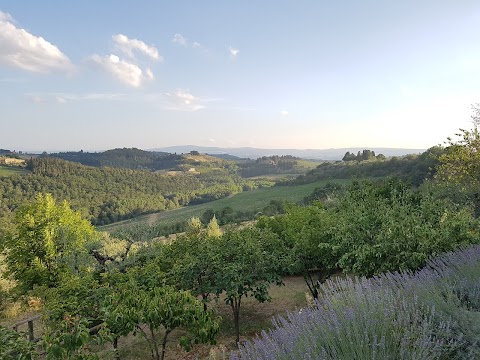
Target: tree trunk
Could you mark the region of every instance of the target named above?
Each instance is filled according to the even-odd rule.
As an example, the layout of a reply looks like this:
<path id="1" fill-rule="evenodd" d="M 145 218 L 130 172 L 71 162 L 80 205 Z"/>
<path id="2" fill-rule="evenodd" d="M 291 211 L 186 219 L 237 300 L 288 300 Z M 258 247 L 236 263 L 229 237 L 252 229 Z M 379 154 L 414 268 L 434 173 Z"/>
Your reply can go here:
<path id="1" fill-rule="evenodd" d="M 241 301 L 241 297 L 240 299 L 236 299 L 231 302 L 231 305 L 234 317 L 234 324 L 235 328 L 236 340 L 237 346 L 239 342 L 240 331 L 239 324 L 240 307 Z"/>
<path id="2" fill-rule="evenodd" d="M 167 338 L 170 332 L 170 330 L 165 330 L 165 334 L 162 343 L 162 351 L 160 360 L 164 360 L 164 358 L 166 350 Z"/>
<path id="3" fill-rule="evenodd" d="M 120 356 L 118 350 L 118 337 L 115 337 L 113 341 L 113 345 L 115 356 L 115 358 L 116 360 L 120 360 Z"/>
<path id="4" fill-rule="evenodd" d="M 317 301 L 319 296 L 318 289 L 316 285 L 316 283 L 313 279 L 309 271 L 307 270 L 304 274 L 304 279 L 307 285 L 309 290 L 315 301 Z"/>
<path id="5" fill-rule="evenodd" d="M 151 337 L 155 352 L 156 359 L 159 360 L 160 360 L 160 355 L 159 351 L 158 346 L 154 332 L 152 328 L 150 328 Z M 163 352 L 162 354 L 162 360 L 163 358 Z"/>
<path id="6" fill-rule="evenodd" d="M 207 312 L 208 308 L 207 301 L 206 301 L 208 297 L 209 294 L 206 294 L 204 293 L 200 295 L 202 296 L 203 308 L 204 312 Z"/>

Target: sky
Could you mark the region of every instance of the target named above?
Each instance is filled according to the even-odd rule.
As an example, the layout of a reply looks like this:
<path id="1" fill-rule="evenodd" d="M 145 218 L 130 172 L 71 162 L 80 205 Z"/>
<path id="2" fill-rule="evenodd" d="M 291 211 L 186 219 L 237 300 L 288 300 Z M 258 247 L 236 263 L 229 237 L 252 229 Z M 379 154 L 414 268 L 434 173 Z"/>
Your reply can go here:
<path id="1" fill-rule="evenodd" d="M 361 147 L 427 148 L 442 143 L 459 129 L 471 127 L 471 105 L 480 102 L 480 2 L 476 0 L 409 0 L 397 1 L 375 0 L 338 0 L 182 1 L 0 0 L 0 148 L 21 151 L 97 151 L 121 147 L 153 148 L 187 144 L 204 146 L 315 149 Z"/>

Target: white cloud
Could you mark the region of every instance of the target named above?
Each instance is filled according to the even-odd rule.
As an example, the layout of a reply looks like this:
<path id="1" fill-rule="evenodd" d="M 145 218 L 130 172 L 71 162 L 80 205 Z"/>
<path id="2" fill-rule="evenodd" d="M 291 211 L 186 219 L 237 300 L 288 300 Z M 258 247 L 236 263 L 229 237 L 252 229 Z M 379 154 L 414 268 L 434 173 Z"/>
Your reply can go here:
<path id="1" fill-rule="evenodd" d="M 61 96 L 56 96 L 56 101 L 61 104 L 63 104 L 67 103 L 67 99 Z"/>
<path id="2" fill-rule="evenodd" d="M 38 104 L 42 104 L 46 102 L 45 99 L 40 96 L 32 95 L 30 96 L 29 97 L 29 98 L 33 103 Z"/>
<path id="3" fill-rule="evenodd" d="M 153 59 L 158 61 L 162 61 L 164 59 L 159 54 L 158 50 L 152 45 L 151 47 L 142 41 L 137 39 L 130 39 L 126 36 L 122 34 L 118 34 L 111 37 L 116 44 L 116 47 L 121 51 L 126 54 L 131 58 L 135 58 L 133 52 L 135 50 L 148 56 Z"/>
<path id="4" fill-rule="evenodd" d="M 146 78 L 150 80 L 154 80 L 154 75 L 151 69 L 149 68 L 148 67 L 145 71 L 145 74 Z"/>
<path id="5" fill-rule="evenodd" d="M 144 72 L 139 66 L 121 59 L 117 56 L 113 54 L 104 57 L 94 54 L 89 58 L 98 66 L 118 80 L 128 85 L 135 87 L 140 87 L 145 81 L 154 79 L 152 71 L 148 69 Z"/>
<path id="6" fill-rule="evenodd" d="M 12 17 L 8 13 L 0 12 L 0 62 L 12 67 L 14 67 L 29 71 L 41 73 L 48 73 L 55 70 L 64 71 L 69 71 L 73 70 L 73 66 L 69 58 L 65 55 L 55 46 L 41 37 L 35 36 L 23 29 L 18 28 L 14 25 Z"/>
<path id="7" fill-rule="evenodd" d="M 238 54 L 240 51 L 239 49 L 235 48 L 234 48 L 230 46 L 229 48 L 229 52 L 231 56 L 231 57 L 236 58 Z"/>
<path id="8" fill-rule="evenodd" d="M 285 117 L 289 115 L 289 112 L 287 110 L 283 110 L 279 112 L 281 113 L 280 114 Z"/>
<path id="9" fill-rule="evenodd" d="M 196 42 L 195 41 L 192 45 L 193 48 L 202 48 L 202 45 L 200 43 Z"/>
<path id="10" fill-rule="evenodd" d="M 116 100 L 120 100 L 124 98 L 126 94 L 118 93 L 88 93 L 84 94 L 66 93 L 32 93 L 28 94 L 24 94 L 33 102 L 36 103 L 58 103 L 63 104 L 76 101 L 83 101 Z"/>
<path id="11" fill-rule="evenodd" d="M 176 43 L 182 46 L 187 46 L 187 39 L 180 34 L 178 33 L 176 33 L 172 39 L 172 42 Z"/>
<path id="12" fill-rule="evenodd" d="M 179 89 L 172 93 L 165 93 L 165 97 L 167 101 L 165 108 L 169 110 L 188 111 L 195 111 L 206 107 L 202 103 L 202 99 L 191 94 L 188 90 L 183 89 Z"/>

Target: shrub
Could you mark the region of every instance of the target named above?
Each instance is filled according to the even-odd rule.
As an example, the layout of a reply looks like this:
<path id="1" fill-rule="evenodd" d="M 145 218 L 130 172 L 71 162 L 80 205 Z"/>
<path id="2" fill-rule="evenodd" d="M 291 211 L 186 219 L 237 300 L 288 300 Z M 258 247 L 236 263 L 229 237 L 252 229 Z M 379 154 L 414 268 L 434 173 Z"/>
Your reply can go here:
<path id="1" fill-rule="evenodd" d="M 240 346 L 238 352 L 231 353 L 230 360 L 247 359 L 405 359 L 478 359 L 480 355 L 479 341 L 480 335 L 478 304 L 480 272 L 480 246 L 475 246 L 464 250 L 444 255 L 428 262 L 425 268 L 415 273 L 409 272 L 388 273 L 370 279 L 362 278 L 329 280 L 321 288 L 321 294 L 315 306 L 273 320 L 273 329 Z"/>

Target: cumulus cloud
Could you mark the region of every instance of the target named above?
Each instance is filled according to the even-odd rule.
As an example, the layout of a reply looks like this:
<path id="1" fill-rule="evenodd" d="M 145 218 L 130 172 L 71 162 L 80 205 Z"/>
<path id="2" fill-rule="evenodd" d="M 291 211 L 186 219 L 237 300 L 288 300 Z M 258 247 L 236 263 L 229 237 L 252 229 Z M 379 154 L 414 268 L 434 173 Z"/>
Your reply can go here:
<path id="1" fill-rule="evenodd" d="M 240 51 L 239 49 L 235 48 L 234 48 L 230 46 L 229 48 L 229 52 L 232 58 L 236 58 L 237 56 Z"/>
<path id="2" fill-rule="evenodd" d="M 130 39 L 126 36 L 122 34 L 118 34 L 111 37 L 115 43 L 115 47 L 127 55 L 131 58 L 134 58 L 134 50 L 148 56 L 153 59 L 157 61 L 161 61 L 164 59 L 160 55 L 156 47 L 148 45 L 142 41 L 137 39 Z"/>
<path id="3" fill-rule="evenodd" d="M 170 93 L 165 93 L 165 97 L 167 101 L 165 108 L 169 110 L 190 111 L 195 111 L 206 107 L 201 103 L 203 102 L 200 98 L 193 95 L 187 90 L 183 89 L 179 89 L 175 91 Z"/>
<path id="4" fill-rule="evenodd" d="M 172 42 L 176 43 L 182 46 L 187 46 L 187 39 L 185 37 L 178 33 L 176 33 L 172 39 Z"/>
<path id="5" fill-rule="evenodd" d="M 73 70 L 73 65 L 67 56 L 60 51 L 57 47 L 41 37 L 36 36 L 16 26 L 12 17 L 8 13 L 0 12 L 0 62 L 6 65 L 33 72 L 44 73 L 48 73 L 54 71 L 69 71 Z"/>
<path id="6" fill-rule="evenodd" d="M 95 54 L 90 57 L 92 62 L 118 80 L 128 85 L 135 87 L 140 87 L 145 81 L 154 79 L 153 73 L 150 69 L 146 69 L 145 72 L 137 65 L 121 59 L 116 55 L 112 54 L 108 56 L 100 56 Z"/>
<path id="7" fill-rule="evenodd" d="M 279 112 L 281 113 L 280 114 L 285 117 L 289 115 L 289 112 L 287 110 L 283 110 Z"/>
<path id="8" fill-rule="evenodd" d="M 192 45 L 193 48 L 202 48 L 202 45 L 200 43 L 196 42 L 195 41 Z"/>

